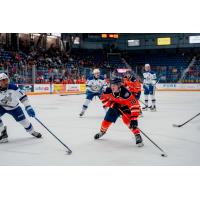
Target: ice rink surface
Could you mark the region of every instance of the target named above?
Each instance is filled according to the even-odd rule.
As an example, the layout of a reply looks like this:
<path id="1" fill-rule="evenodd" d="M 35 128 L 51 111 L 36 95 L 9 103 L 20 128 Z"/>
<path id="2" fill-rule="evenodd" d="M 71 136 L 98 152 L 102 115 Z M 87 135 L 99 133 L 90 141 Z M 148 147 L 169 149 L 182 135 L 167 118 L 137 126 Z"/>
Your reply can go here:
<path id="1" fill-rule="evenodd" d="M 116 123 L 111 126 L 107 133 L 102 139 L 98 140 L 93 139 L 94 134 L 98 132 L 103 118 L 105 114 L 100 101 L 96 99 L 91 103 L 84 118 L 79 118 L 79 114 L 86 95 L 61 96 L 57 95 L 29 96 L 30 100 L 37 113 L 37 117 L 56 135 L 74 151 L 71 155 L 67 155 L 64 147 L 36 121 L 31 119 L 35 129 L 43 134 L 43 139 L 37 139 L 27 134 L 21 126 L 15 122 L 13 118 L 7 114 L 2 117 L 3 123 L 8 126 L 9 142 L 4 144 L 0 144 L 0 165 L 54 165 L 58 166 L 63 165 L 67 166 L 76 165 L 80 166 L 85 165 L 93 166 L 96 165 L 116 166 L 127 165 L 131 166 L 140 165 L 154 166 L 167 165 L 200 165 L 200 117 L 198 117 L 186 125 L 180 128 L 173 128 L 171 124 L 176 123 L 180 124 L 192 117 L 200 112 L 200 92 L 157 92 L 156 96 L 157 100 L 157 112 L 152 112 L 148 111 L 144 112 L 144 117 L 139 119 L 139 125 L 142 130 L 162 148 L 167 152 L 168 156 L 165 158 L 160 156 L 160 151 L 151 144 L 147 139 L 143 137 L 145 146 L 139 149 L 135 144 L 135 140 L 128 128 L 122 122 L 120 117 Z"/>

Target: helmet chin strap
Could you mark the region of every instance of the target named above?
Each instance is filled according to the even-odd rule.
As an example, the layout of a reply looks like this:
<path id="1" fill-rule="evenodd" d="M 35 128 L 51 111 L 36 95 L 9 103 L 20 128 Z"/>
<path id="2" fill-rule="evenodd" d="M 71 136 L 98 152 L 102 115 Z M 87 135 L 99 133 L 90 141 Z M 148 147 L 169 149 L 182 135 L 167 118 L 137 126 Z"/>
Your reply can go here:
<path id="1" fill-rule="evenodd" d="M 116 98 L 120 97 L 120 95 L 121 89 L 119 85 L 119 88 L 117 92 L 111 92 L 114 94 L 112 95 L 116 97 Z"/>

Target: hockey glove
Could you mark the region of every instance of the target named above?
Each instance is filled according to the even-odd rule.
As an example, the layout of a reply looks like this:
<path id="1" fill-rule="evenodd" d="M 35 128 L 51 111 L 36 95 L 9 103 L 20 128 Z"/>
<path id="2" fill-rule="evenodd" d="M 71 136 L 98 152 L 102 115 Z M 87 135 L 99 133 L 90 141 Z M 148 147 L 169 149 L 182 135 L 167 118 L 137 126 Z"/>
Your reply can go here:
<path id="1" fill-rule="evenodd" d="M 111 108 L 115 109 L 119 109 L 120 108 L 120 104 L 113 102 L 111 106 Z"/>
<path id="2" fill-rule="evenodd" d="M 138 126 L 138 121 L 136 120 L 131 120 L 129 128 L 134 129 L 136 129 Z"/>
<path id="3" fill-rule="evenodd" d="M 27 106 L 25 109 L 29 116 L 31 117 L 35 117 L 35 112 L 31 106 Z"/>

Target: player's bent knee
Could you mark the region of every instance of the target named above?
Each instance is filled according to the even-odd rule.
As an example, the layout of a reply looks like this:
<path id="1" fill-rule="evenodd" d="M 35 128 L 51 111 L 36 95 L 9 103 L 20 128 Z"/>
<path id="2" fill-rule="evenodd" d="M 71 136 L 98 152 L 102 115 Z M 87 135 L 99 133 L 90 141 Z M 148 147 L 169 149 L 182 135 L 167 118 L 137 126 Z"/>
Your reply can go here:
<path id="1" fill-rule="evenodd" d="M 21 121 L 25 119 L 26 119 L 25 115 L 22 109 L 20 108 L 22 107 L 19 107 L 9 112 L 9 114 L 11 114 L 17 122 Z"/>
<path id="2" fill-rule="evenodd" d="M 117 109 L 109 108 L 109 110 L 108 110 L 104 119 L 105 120 L 110 122 L 115 123 L 118 118 L 120 115 L 119 111 L 115 110 Z"/>

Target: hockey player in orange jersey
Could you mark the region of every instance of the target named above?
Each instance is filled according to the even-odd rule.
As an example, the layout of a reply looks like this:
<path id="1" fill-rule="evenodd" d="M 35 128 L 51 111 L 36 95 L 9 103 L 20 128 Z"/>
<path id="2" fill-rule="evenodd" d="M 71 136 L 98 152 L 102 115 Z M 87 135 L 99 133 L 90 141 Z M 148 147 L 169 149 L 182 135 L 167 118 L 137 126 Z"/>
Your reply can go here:
<path id="1" fill-rule="evenodd" d="M 136 79 L 135 76 L 132 75 L 131 71 L 127 71 L 124 76 L 124 86 L 127 87 L 128 90 L 135 96 L 137 100 L 139 100 L 141 93 L 141 82 L 140 84 L 139 80 Z"/>
<path id="2" fill-rule="evenodd" d="M 134 95 L 137 100 L 139 100 L 141 95 L 141 85 L 140 81 L 136 79 L 134 75 L 132 75 L 131 71 L 127 71 L 124 76 L 124 86 Z M 142 111 L 140 108 L 140 114 L 142 117 Z"/>
<path id="3" fill-rule="evenodd" d="M 98 139 L 104 135 L 107 131 L 111 124 L 116 122 L 120 115 L 122 115 L 122 119 L 125 125 L 126 124 L 127 125 L 135 137 L 136 141 L 136 145 L 140 147 L 143 146 L 143 141 L 138 128 L 138 122 L 137 118 L 139 117 L 140 113 L 140 106 L 137 99 L 133 96 L 129 90 L 122 85 L 122 82 L 120 78 L 115 78 L 110 80 L 110 87 L 107 87 L 105 91 L 103 93 L 101 97 L 101 99 L 104 105 L 105 106 L 109 108 L 102 122 L 100 132 L 95 135 L 93 138 Z"/>

